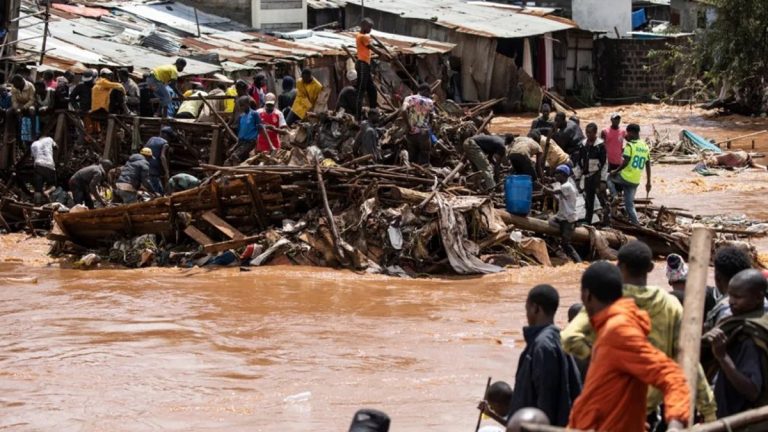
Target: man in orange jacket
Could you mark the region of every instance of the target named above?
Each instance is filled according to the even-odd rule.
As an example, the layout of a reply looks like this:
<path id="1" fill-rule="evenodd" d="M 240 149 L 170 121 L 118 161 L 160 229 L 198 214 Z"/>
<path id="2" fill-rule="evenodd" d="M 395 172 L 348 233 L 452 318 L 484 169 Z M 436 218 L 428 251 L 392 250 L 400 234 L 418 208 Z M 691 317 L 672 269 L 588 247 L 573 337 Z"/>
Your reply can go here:
<path id="1" fill-rule="evenodd" d="M 690 394 L 685 377 L 679 366 L 662 352 L 651 345 L 647 338 L 651 325 L 648 313 L 639 309 L 632 298 L 623 298 L 621 273 L 617 267 L 610 263 L 602 261 L 592 264 L 583 274 L 581 282 L 581 293 L 582 301 L 597 335 L 592 351 L 591 362 L 582 393 L 575 402 L 571 412 L 569 427 L 600 432 L 644 432 L 646 416 L 646 396 L 649 384 L 664 392 L 665 416 L 670 430 L 682 428 L 690 416 Z"/>

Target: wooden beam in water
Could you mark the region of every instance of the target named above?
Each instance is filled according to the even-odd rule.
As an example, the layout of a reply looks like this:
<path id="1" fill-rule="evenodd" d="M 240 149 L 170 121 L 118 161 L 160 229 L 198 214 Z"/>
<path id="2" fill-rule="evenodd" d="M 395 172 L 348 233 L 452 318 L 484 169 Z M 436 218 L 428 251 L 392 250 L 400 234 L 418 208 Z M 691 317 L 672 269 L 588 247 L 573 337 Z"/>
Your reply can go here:
<path id="1" fill-rule="evenodd" d="M 228 237 L 234 240 L 245 238 L 245 235 L 221 218 L 211 211 L 203 213 L 202 218 Z"/>

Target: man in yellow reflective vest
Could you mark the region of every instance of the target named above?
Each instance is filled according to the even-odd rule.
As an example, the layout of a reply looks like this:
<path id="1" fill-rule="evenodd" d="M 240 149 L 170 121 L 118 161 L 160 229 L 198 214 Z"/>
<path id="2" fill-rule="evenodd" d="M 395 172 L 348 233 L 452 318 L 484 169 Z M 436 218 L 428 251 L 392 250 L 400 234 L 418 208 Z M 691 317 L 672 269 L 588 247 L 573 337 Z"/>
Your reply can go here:
<path id="1" fill-rule="evenodd" d="M 623 191 L 624 195 L 624 205 L 631 224 L 640 225 L 635 208 L 634 201 L 636 193 L 642 178 L 643 169 L 647 173 L 646 186 L 646 192 L 650 194 L 651 188 L 651 170 L 650 151 L 646 142 L 640 139 L 640 127 L 636 124 L 629 124 L 626 129 L 626 144 L 623 151 L 623 162 L 621 166 L 611 172 L 611 177 L 618 190 Z"/>

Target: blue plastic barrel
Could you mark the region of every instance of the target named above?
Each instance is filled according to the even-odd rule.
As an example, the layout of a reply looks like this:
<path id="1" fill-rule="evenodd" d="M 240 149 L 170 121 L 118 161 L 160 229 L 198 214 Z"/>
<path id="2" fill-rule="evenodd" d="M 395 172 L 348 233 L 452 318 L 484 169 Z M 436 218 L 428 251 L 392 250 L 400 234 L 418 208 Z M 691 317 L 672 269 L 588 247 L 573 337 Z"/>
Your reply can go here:
<path id="1" fill-rule="evenodd" d="M 530 212 L 532 200 L 532 192 L 533 186 L 531 177 L 527 175 L 511 175 L 506 177 L 505 182 L 505 201 L 507 211 L 513 214 L 520 215 L 526 215 Z"/>

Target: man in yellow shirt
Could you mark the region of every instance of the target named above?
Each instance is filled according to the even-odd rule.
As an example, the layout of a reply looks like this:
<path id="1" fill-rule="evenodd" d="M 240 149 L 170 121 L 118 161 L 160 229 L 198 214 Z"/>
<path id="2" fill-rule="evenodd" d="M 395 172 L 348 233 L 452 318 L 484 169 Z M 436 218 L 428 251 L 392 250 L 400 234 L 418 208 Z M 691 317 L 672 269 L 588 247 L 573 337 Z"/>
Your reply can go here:
<path id="1" fill-rule="evenodd" d="M 179 77 L 179 72 L 183 71 L 187 63 L 183 58 L 178 58 L 174 64 L 159 66 L 152 70 L 147 80 L 150 88 L 159 100 L 160 106 L 160 112 L 162 117 L 166 117 L 168 108 L 172 101 L 170 94 L 165 86 L 170 86 L 177 95 L 182 93 L 176 88 L 176 82 Z"/>
<path id="2" fill-rule="evenodd" d="M 100 70 L 99 78 L 95 83 L 92 89 L 91 108 L 90 113 L 117 113 L 126 111 L 125 89 L 121 83 L 114 81 L 114 75 L 110 69 L 104 68 Z"/>
<path id="3" fill-rule="evenodd" d="M 318 80 L 314 78 L 310 69 L 306 68 L 302 71 L 302 77 L 297 83 L 297 94 L 288 117 L 286 121 L 289 126 L 299 120 L 303 120 L 309 112 L 313 110 L 323 89 L 323 85 Z"/>

